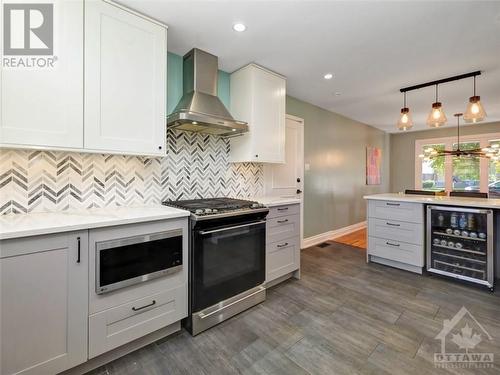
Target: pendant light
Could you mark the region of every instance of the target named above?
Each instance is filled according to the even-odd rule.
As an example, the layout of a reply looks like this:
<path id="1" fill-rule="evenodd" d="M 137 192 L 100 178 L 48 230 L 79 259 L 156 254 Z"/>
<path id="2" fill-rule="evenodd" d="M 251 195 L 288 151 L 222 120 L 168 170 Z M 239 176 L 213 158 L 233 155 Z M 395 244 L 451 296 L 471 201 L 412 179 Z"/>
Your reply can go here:
<path id="1" fill-rule="evenodd" d="M 476 76 L 474 76 L 473 92 L 473 96 L 469 98 L 469 103 L 468 103 L 466 111 L 463 116 L 464 120 L 468 123 L 474 123 L 482 121 L 486 117 L 486 113 L 480 101 L 480 96 L 476 96 Z"/>
<path id="2" fill-rule="evenodd" d="M 428 126 L 433 127 L 439 127 L 445 125 L 447 121 L 446 115 L 445 115 L 442 107 L 442 103 L 438 101 L 438 86 L 436 83 L 436 99 L 434 103 L 432 104 L 432 108 L 429 114 L 426 122 Z"/>
<path id="3" fill-rule="evenodd" d="M 406 105 L 406 92 L 404 92 L 404 106 L 401 110 L 401 112 L 399 120 L 397 124 L 399 130 L 405 131 L 411 129 L 413 126 L 412 116 L 409 109 Z"/>

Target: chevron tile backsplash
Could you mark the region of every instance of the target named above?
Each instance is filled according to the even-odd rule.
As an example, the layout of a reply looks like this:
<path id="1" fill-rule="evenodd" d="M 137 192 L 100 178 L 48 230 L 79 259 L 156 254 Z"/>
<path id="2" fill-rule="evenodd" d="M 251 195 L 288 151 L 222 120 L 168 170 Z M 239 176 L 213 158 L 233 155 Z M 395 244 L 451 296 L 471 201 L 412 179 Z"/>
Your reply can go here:
<path id="1" fill-rule="evenodd" d="M 18 213 L 127 205 L 147 203 L 158 203 L 167 199 L 180 199 L 203 198 L 220 196 L 241 197 L 250 197 L 263 194 L 263 172 L 261 164 L 249 163 L 232 164 L 228 162 L 229 140 L 214 136 L 169 130 L 167 136 L 168 148 L 166 158 L 153 158 L 134 156 L 24 150 L 0 150 L 0 214 Z"/>

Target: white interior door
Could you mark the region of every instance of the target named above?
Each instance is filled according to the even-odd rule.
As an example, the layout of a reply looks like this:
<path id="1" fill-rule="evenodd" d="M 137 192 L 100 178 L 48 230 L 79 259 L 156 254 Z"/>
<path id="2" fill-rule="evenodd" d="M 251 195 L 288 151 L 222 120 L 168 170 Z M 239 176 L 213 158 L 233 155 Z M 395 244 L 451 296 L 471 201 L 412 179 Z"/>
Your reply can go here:
<path id="1" fill-rule="evenodd" d="M 269 196 L 290 197 L 301 199 L 301 243 L 303 239 L 303 202 L 304 170 L 304 120 L 290 115 L 287 115 L 285 129 L 285 164 L 264 164 L 265 194 Z"/>

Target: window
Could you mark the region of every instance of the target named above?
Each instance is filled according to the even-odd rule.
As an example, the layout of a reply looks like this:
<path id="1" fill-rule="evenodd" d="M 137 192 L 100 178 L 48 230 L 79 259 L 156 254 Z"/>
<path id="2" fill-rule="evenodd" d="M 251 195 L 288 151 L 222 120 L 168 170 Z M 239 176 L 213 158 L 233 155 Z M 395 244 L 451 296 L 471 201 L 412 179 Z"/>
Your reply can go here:
<path id="1" fill-rule="evenodd" d="M 500 163 L 495 160 L 490 160 L 488 167 L 488 191 L 491 197 L 500 198 Z M 500 140 L 493 140 L 489 142 L 490 147 L 500 147 Z"/>
<path id="2" fill-rule="evenodd" d="M 416 187 L 417 189 L 430 190 L 444 190 L 445 186 L 444 171 L 444 157 L 440 157 L 432 159 L 422 159 L 421 185 Z M 426 149 L 432 148 L 433 150 L 440 151 L 444 150 L 444 144 L 426 144 L 421 149 L 421 154 Z"/>
<path id="3" fill-rule="evenodd" d="M 464 191 L 473 191 L 489 192 L 490 196 L 500 198 L 500 161 L 477 157 L 463 157 L 457 158 L 449 155 L 429 159 L 423 158 L 423 151 L 430 148 L 436 151 L 457 149 L 456 136 L 451 137 L 419 140 L 415 141 L 415 189 L 429 190 Z M 460 150 L 466 150 L 477 149 L 487 147 L 500 147 L 500 133 L 492 134 L 460 136 Z"/>
<path id="4" fill-rule="evenodd" d="M 461 158 L 454 157 L 452 161 L 453 165 L 452 190 L 457 191 L 473 191 L 480 192 L 480 157 L 459 157 Z M 480 149 L 480 142 L 468 142 L 460 144 L 460 149 L 465 151 L 467 150 Z M 456 142 L 453 146 L 453 150 L 457 150 L 457 145 Z"/>

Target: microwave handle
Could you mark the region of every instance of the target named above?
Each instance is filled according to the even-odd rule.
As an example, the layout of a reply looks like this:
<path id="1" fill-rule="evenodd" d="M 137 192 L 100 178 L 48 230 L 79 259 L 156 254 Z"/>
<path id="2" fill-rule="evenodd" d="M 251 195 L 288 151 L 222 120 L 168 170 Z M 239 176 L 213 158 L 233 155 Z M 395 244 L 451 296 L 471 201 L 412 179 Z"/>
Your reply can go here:
<path id="1" fill-rule="evenodd" d="M 201 235 L 205 235 L 208 234 L 221 232 L 235 229 L 253 226 L 263 224 L 264 224 L 267 222 L 264 220 L 260 221 L 247 224 L 239 225 L 231 227 L 213 230 L 207 231 L 201 231 L 197 232 Z"/>

